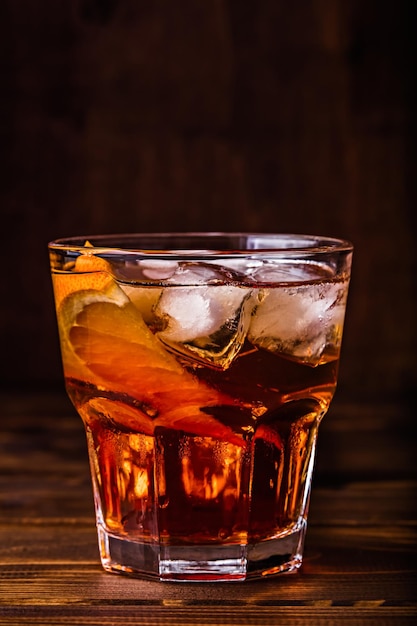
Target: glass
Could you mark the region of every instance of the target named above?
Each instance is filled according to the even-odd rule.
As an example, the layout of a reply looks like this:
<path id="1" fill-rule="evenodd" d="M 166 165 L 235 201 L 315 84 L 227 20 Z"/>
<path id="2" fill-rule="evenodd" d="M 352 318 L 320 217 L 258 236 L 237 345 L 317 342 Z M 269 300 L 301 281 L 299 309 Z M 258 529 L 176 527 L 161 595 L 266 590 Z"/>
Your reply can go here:
<path id="1" fill-rule="evenodd" d="M 318 427 L 335 393 L 352 254 L 352 244 L 343 240 L 301 235 L 227 233 L 98 235 L 50 242 L 49 248 L 66 391 L 85 425 L 91 469 L 101 558 L 104 569 L 162 580 L 226 581 L 250 579 L 295 570 L 301 566 Z"/>

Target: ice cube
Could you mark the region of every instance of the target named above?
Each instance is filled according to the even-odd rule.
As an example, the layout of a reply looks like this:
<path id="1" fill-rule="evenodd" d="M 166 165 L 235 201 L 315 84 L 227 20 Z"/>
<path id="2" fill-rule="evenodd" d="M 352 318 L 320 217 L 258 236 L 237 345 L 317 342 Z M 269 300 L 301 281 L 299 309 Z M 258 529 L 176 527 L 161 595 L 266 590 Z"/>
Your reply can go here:
<path id="1" fill-rule="evenodd" d="M 249 274 L 252 280 L 258 283 L 272 283 L 270 284 L 282 283 L 305 282 L 305 281 L 332 278 L 332 270 L 325 265 L 314 262 L 300 261 L 288 259 L 276 260 L 264 261 L 259 267 L 255 267 Z"/>
<path id="2" fill-rule="evenodd" d="M 134 258 L 130 258 L 125 262 L 113 265 L 114 274 L 117 279 L 124 283 L 147 284 L 150 282 L 161 282 L 172 276 L 178 268 L 178 264 L 175 260 L 165 259 L 142 258 L 138 259 Z"/>
<path id="3" fill-rule="evenodd" d="M 119 285 L 142 316 L 145 322 L 150 326 L 154 321 L 155 317 L 154 310 L 162 292 L 162 287 L 149 285 L 150 286 L 145 287 L 119 283 Z"/>
<path id="4" fill-rule="evenodd" d="M 231 284 L 229 274 L 217 266 L 193 263 L 182 265 L 167 282 L 170 285 L 165 287 L 155 309 L 155 313 L 164 327 L 157 335 L 162 342 L 176 352 L 195 361 L 225 370 L 239 351 L 245 339 L 254 303 L 251 297 L 251 290 L 235 284 Z"/>
<path id="5" fill-rule="evenodd" d="M 222 269 L 228 271 L 234 276 L 236 280 L 244 281 L 253 272 L 258 268 L 262 267 L 263 263 L 261 260 L 253 258 L 242 258 L 226 257 L 221 259 L 221 262 L 217 261 L 212 263 L 221 264 Z"/>
<path id="6" fill-rule="evenodd" d="M 147 324 L 152 324 L 154 320 L 154 309 L 158 301 L 161 294 L 161 283 L 174 274 L 178 267 L 178 263 L 172 260 L 154 259 L 143 259 L 126 262 L 123 266 L 118 268 L 117 276 L 119 285 L 140 313 Z"/>
<path id="7" fill-rule="evenodd" d="M 319 364 L 326 349 L 331 346 L 334 351 L 340 347 L 344 315 L 347 284 L 334 282 L 323 282 L 300 285 L 269 287 L 260 291 L 260 302 L 252 319 L 247 338 L 254 344 L 270 351 L 284 354 L 314 366 Z"/>
<path id="8" fill-rule="evenodd" d="M 212 285 L 216 285 L 229 284 L 235 278 L 234 274 L 225 267 L 221 266 L 215 262 L 185 262 L 178 264 L 176 269 L 169 278 L 167 282 L 172 285 L 185 286 L 203 285 L 207 284 Z"/>
<path id="9" fill-rule="evenodd" d="M 178 263 L 175 261 L 159 259 L 146 259 L 138 262 L 138 264 L 142 270 L 144 276 L 150 279 L 155 280 L 163 280 L 169 278 L 174 274 L 178 267 Z"/>

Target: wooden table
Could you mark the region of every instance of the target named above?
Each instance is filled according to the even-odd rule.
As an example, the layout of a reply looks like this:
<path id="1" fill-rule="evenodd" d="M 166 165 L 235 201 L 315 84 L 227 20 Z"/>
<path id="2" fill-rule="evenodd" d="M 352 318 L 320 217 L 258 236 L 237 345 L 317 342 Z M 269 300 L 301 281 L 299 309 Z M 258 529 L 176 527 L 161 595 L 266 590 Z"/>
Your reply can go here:
<path id="1" fill-rule="evenodd" d="M 7 393 L 0 397 L 0 624 L 35 625 L 76 624 L 81 625 L 233 624 L 344 625 L 411 625 L 417 623 L 417 475 L 411 414 L 404 406 L 340 405 L 337 398 L 322 424 L 303 568 L 297 574 L 248 583 L 187 584 L 150 582 L 105 573 L 99 563 L 90 480 L 82 423 L 62 393 L 33 394 Z"/>

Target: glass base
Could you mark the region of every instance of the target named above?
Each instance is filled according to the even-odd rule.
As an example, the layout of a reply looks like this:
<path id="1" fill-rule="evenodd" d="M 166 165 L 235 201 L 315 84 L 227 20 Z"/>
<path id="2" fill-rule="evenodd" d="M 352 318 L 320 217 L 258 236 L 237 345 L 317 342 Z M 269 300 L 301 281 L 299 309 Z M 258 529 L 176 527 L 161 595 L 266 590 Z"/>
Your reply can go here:
<path id="1" fill-rule="evenodd" d="M 142 543 L 110 534 L 98 525 L 98 535 L 102 564 L 105 570 L 114 573 L 119 573 L 162 581 L 192 581 L 199 582 L 230 581 L 241 581 L 294 572 L 301 566 L 306 525 L 305 520 L 288 534 L 254 544 L 206 545 L 167 545 L 155 543 Z"/>

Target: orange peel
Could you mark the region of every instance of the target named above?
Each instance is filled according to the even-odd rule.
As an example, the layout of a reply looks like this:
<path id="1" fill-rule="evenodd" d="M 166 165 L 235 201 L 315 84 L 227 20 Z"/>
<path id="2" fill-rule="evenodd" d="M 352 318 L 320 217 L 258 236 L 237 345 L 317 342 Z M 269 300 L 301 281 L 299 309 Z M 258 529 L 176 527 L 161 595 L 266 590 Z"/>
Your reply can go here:
<path id="1" fill-rule="evenodd" d="M 73 271 L 69 272 L 53 272 L 52 277 L 56 309 L 58 310 L 65 299 L 72 294 L 77 292 L 91 290 L 99 292 L 107 290 L 112 285 L 113 281 L 110 264 L 106 260 L 88 252 L 77 257 Z"/>
<path id="2" fill-rule="evenodd" d="M 67 379 L 79 380 L 95 386 L 98 391 L 114 394 L 126 394 L 145 410 L 130 408 L 122 409 L 122 405 L 104 401 L 114 423 L 129 430 L 148 433 L 158 425 L 186 431 L 198 435 L 212 436 L 241 446 L 245 445 L 242 437 L 210 415 L 210 407 L 234 403 L 233 399 L 207 385 L 181 366 L 172 354 L 167 352 L 145 323 L 140 313 L 106 270 L 92 275 L 97 277 L 102 273 L 112 281 L 105 289 L 74 289 L 85 285 L 80 283 L 73 283 L 66 288 L 58 309 L 58 318 L 61 340 L 61 348 L 65 375 Z M 156 418 L 151 425 L 144 413 L 149 407 Z M 86 421 L 88 411 L 81 408 L 80 414 Z M 101 404 L 94 409 L 101 409 Z"/>

